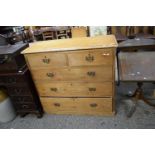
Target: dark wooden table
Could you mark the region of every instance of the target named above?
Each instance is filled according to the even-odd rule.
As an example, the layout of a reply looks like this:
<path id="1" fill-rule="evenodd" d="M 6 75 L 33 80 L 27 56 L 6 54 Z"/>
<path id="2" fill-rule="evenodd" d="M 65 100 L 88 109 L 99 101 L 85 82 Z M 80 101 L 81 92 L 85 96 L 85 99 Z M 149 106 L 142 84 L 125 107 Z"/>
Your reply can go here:
<path id="1" fill-rule="evenodd" d="M 136 39 L 130 39 L 120 43 L 118 47 L 117 55 L 118 65 L 118 73 L 119 81 L 128 82 L 136 82 L 138 86 L 138 87 L 135 92 L 132 96 L 136 102 L 135 101 L 135 105 L 129 113 L 128 116 L 131 117 L 131 116 L 135 110 L 136 104 L 139 99 L 152 106 L 155 106 L 155 105 L 150 102 L 144 98 L 143 92 L 142 88 L 143 82 L 154 82 L 155 80 L 155 40 L 151 39 L 148 39 L 138 38 Z"/>

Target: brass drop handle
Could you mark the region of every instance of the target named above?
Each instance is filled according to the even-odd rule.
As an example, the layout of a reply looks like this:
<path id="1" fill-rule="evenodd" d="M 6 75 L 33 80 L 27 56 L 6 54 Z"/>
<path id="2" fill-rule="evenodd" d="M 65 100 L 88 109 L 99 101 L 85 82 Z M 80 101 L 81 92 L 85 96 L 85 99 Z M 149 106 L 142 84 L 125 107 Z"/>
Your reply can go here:
<path id="1" fill-rule="evenodd" d="M 87 54 L 89 55 L 85 57 L 85 60 L 89 62 L 95 61 L 94 60 L 94 56 L 90 54 Z"/>
<path id="2" fill-rule="evenodd" d="M 45 56 L 42 60 L 43 63 L 48 64 L 50 63 L 50 59 Z"/>
<path id="3" fill-rule="evenodd" d="M 86 73 L 88 74 L 86 75 L 94 77 L 96 74 L 94 71 L 91 71 Z"/>
<path id="4" fill-rule="evenodd" d="M 97 104 L 95 103 L 91 103 L 90 106 L 93 107 L 97 107 Z"/>
<path id="5" fill-rule="evenodd" d="M 50 88 L 51 91 L 55 91 L 56 93 L 57 89 L 58 88 Z"/>
<path id="6" fill-rule="evenodd" d="M 54 103 L 54 106 L 59 107 L 60 107 L 60 103 Z"/>
<path id="7" fill-rule="evenodd" d="M 96 88 L 89 88 L 89 91 L 96 91 Z"/>
<path id="8" fill-rule="evenodd" d="M 47 73 L 46 75 L 51 78 L 54 77 L 54 73 Z"/>

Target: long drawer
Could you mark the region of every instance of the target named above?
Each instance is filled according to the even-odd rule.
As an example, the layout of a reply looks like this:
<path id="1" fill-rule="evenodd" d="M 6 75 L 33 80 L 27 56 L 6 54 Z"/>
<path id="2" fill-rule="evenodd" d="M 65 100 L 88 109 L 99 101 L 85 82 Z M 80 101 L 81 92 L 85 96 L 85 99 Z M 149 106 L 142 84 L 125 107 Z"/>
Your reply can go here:
<path id="1" fill-rule="evenodd" d="M 93 82 L 100 81 L 112 81 L 113 79 L 113 73 L 112 66 L 95 66 L 97 67 L 91 66 L 93 67 L 81 67 L 63 68 L 52 68 L 42 69 L 32 70 L 33 79 L 36 81 L 45 81 L 45 80 L 49 82 L 52 81 L 90 81 L 88 82 L 95 81 Z"/>
<path id="2" fill-rule="evenodd" d="M 47 83 L 49 82 L 44 83 L 36 82 L 36 84 L 38 91 L 41 97 L 42 96 L 48 96 L 65 97 L 111 97 L 112 95 L 112 85 L 114 85 L 110 82 L 105 82 L 99 83 L 101 82 L 96 83 L 78 82 L 53 82 Z"/>
<path id="3" fill-rule="evenodd" d="M 50 98 L 42 97 L 40 98 L 43 106 L 44 111 L 49 114 L 80 114 L 97 115 L 111 115 L 113 114 L 112 103 L 112 98 Z"/>

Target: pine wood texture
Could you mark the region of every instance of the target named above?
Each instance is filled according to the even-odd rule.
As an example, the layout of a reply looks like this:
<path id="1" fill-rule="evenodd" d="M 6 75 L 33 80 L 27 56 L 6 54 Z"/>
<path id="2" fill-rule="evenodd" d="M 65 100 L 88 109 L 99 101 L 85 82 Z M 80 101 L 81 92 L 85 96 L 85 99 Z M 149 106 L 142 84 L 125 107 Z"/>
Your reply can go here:
<path id="1" fill-rule="evenodd" d="M 107 35 L 107 36 L 72 38 L 74 39 L 67 39 L 38 42 L 30 45 L 28 49 L 24 51 L 25 57 L 30 70 L 41 100 L 44 111 L 50 114 L 78 114 L 85 115 L 83 114 L 94 115 L 113 115 L 115 111 L 114 107 L 114 80 L 115 76 L 114 72 L 115 66 L 115 52 L 117 44 L 115 37 L 112 35 Z"/>
<path id="2" fill-rule="evenodd" d="M 36 83 L 36 86 L 38 89 L 40 96 L 45 96 L 51 97 L 49 96 L 55 97 L 53 96 L 60 97 L 111 97 L 112 95 L 112 83 L 110 82 L 96 83 L 76 82 L 49 82 L 51 83 L 45 82 L 47 83 Z"/>
<path id="3" fill-rule="evenodd" d="M 85 27 L 80 27 L 76 28 L 72 28 L 71 30 L 72 38 L 81 37 L 87 37 L 87 28 Z"/>
<path id="4" fill-rule="evenodd" d="M 113 47 L 117 47 L 117 42 L 114 35 L 107 35 L 103 36 L 87 37 L 74 38 L 68 39 L 53 40 L 47 41 L 43 41 L 37 42 L 30 44 L 30 47 L 23 51 L 22 54 L 30 53 L 47 52 L 63 51 L 76 50 L 89 49 L 106 48 Z"/>
<path id="5" fill-rule="evenodd" d="M 40 98 L 43 104 L 44 111 L 47 113 L 52 114 L 70 114 L 87 115 L 113 115 L 114 113 L 112 109 L 112 98 L 44 98 L 42 97 Z"/>
<path id="6" fill-rule="evenodd" d="M 83 81 L 88 82 L 111 81 L 112 83 L 113 79 L 113 75 L 112 66 L 93 66 L 91 67 L 70 67 L 52 68 L 53 67 L 47 68 L 42 68 L 38 70 L 39 69 L 32 70 L 32 75 L 34 80 L 37 81 L 43 82 L 45 81 L 49 82 L 56 81 Z"/>

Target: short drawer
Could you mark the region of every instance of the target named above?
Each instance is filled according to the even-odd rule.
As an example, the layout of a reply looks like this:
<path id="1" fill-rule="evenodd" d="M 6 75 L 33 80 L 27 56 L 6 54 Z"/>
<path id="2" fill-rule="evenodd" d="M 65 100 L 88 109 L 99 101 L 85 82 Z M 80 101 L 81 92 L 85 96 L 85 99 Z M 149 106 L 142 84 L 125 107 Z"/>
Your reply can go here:
<path id="1" fill-rule="evenodd" d="M 36 83 L 37 88 L 40 95 L 41 96 L 49 96 L 72 97 L 111 97 L 112 95 L 112 85 L 114 85 L 110 82 L 106 82 L 100 83 L 101 82 L 95 83 L 79 82 L 52 82 L 50 83 Z"/>
<path id="2" fill-rule="evenodd" d="M 19 103 L 15 103 L 14 106 L 17 111 L 29 111 L 30 110 L 31 111 L 36 110 L 37 106 L 36 108 L 35 104 L 27 103 L 19 104 L 21 103 L 17 104 Z"/>
<path id="3" fill-rule="evenodd" d="M 63 53 L 53 53 L 45 52 L 45 53 L 29 54 L 25 56 L 31 69 L 35 68 L 48 67 L 56 67 L 67 66 L 67 64 L 66 55 Z"/>
<path id="4" fill-rule="evenodd" d="M 36 70 L 32 70 L 33 79 L 36 81 L 45 81 L 45 80 L 49 82 L 52 81 L 96 81 L 113 81 L 113 71 L 112 66 L 95 66 L 97 67 L 91 66 L 93 67 L 81 67 L 63 68 L 56 68 L 58 69 L 53 68 L 41 69 Z"/>
<path id="5" fill-rule="evenodd" d="M 12 101 L 15 102 L 21 103 L 21 104 L 25 102 L 33 102 L 34 100 L 32 96 L 10 96 Z"/>
<path id="6" fill-rule="evenodd" d="M 25 80 L 23 76 L 13 75 L 6 75 L 4 76 L 0 76 L 0 84 L 5 85 L 14 85 L 24 83 Z"/>
<path id="7" fill-rule="evenodd" d="M 68 56 L 69 66 L 82 66 L 99 65 L 112 65 L 113 63 L 113 59 L 114 51 L 112 49 L 108 49 L 109 48 L 105 49 L 101 49 L 85 50 L 77 52 L 71 52 L 67 54 Z"/>
<path id="8" fill-rule="evenodd" d="M 112 103 L 112 98 L 48 98 L 42 97 L 40 98 L 43 106 L 44 111 L 49 114 L 78 114 L 99 115 L 111 115 L 113 114 Z"/>
<path id="9" fill-rule="evenodd" d="M 8 92 L 10 96 L 17 96 L 17 95 L 21 96 L 19 95 L 23 96 L 25 96 L 23 95 L 27 96 L 31 95 L 31 92 L 29 88 L 27 87 L 7 87 Z"/>

